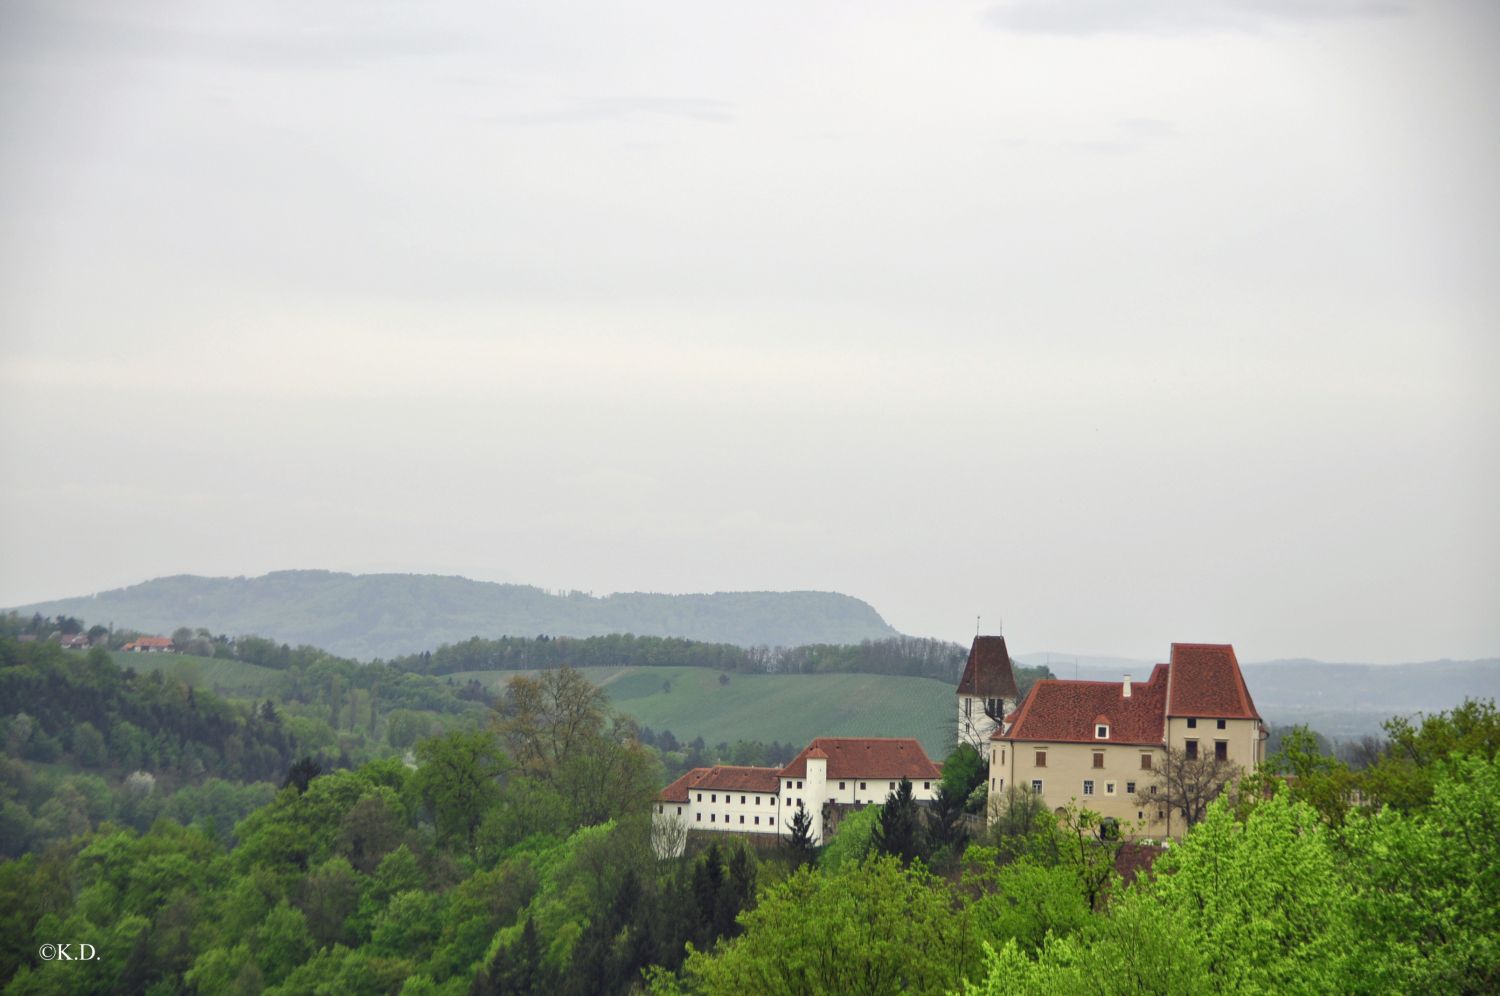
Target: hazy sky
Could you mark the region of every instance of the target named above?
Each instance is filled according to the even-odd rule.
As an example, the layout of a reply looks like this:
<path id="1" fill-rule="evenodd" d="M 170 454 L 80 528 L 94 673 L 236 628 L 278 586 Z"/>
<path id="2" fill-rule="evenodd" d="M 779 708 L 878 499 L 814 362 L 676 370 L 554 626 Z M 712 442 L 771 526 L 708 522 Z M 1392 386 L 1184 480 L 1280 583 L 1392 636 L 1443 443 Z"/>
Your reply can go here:
<path id="1" fill-rule="evenodd" d="M 1232 641 L 1246 660 L 1295 655 L 1385 661 L 1500 654 L 1500 70 L 1500 8 L 1483 0 L 1021 0 L 999 3 L 426 3 L 355 0 L 159 1 L 3 0 L 0 30 L 0 605 L 78 594 L 174 573 L 238 575 L 292 567 L 445 573 L 590 591 L 838 590 L 867 599 L 901 631 L 968 641 L 977 613 L 1018 652 L 1047 649 L 1163 659 L 1171 641 Z"/>

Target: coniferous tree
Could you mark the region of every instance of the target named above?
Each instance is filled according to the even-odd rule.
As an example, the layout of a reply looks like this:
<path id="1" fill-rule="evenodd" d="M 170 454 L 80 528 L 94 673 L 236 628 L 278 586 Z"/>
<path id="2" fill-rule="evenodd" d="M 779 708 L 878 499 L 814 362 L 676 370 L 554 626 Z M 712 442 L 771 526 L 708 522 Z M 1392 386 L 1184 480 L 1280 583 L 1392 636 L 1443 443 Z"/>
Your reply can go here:
<path id="1" fill-rule="evenodd" d="M 903 778 L 884 804 L 875 834 L 876 847 L 883 853 L 898 857 L 905 866 L 924 852 L 924 828 L 913 797 L 912 785 L 909 779 Z"/>
<path id="2" fill-rule="evenodd" d="M 790 835 L 788 839 L 788 847 L 792 853 L 794 864 L 799 866 L 813 860 L 815 845 L 812 834 L 812 818 L 800 801 L 790 821 Z"/>

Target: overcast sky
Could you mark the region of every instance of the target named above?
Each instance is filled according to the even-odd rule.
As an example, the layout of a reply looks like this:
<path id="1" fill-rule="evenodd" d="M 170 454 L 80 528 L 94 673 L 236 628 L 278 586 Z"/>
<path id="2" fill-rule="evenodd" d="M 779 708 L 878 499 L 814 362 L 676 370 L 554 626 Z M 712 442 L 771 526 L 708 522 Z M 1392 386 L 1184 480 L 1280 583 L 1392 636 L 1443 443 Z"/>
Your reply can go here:
<path id="1" fill-rule="evenodd" d="M 291 567 L 438 573 L 590 591 L 837 590 L 866 599 L 901 631 L 960 640 L 1002 624 L 1014 652 L 1056 650 L 1164 659 L 1171 641 L 1234 642 L 1243 660 L 1291 656 L 1380 661 L 1500 655 L 1500 71 L 1500 9 L 1483 0 L 1017 0 L 987 3 L 426 3 L 353 0 L 218 2 L 3 0 L 0 30 L 0 605 L 75 595 L 175 573 L 250 575 Z"/>

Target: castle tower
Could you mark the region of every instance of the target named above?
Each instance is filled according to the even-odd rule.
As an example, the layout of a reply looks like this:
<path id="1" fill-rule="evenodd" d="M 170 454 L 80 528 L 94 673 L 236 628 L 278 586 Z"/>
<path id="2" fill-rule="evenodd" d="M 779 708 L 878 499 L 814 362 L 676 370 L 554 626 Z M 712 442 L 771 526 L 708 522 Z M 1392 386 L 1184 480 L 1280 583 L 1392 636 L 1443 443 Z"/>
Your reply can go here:
<path id="1" fill-rule="evenodd" d="M 820 748 L 815 746 L 805 755 L 806 763 L 806 804 L 812 820 L 812 834 L 814 842 L 820 844 L 824 843 L 824 830 L 823 813 L 824 803 L 828 800 L 827 783 L 828 755 Z"/>
<path id="2" fill-rule="evenodd" d="M 1005 717 L 1017 707 L 1019 694 L 1005 640 L 1001 635 L 977 635 L 974 639 L 965 669 L 957 687 L 958 717 L 957 729 L 958 743 L 967 743 L 975 747 L 986 760 L 989 756 L 991 735 L 997 731 L 1004 732 Z"/>

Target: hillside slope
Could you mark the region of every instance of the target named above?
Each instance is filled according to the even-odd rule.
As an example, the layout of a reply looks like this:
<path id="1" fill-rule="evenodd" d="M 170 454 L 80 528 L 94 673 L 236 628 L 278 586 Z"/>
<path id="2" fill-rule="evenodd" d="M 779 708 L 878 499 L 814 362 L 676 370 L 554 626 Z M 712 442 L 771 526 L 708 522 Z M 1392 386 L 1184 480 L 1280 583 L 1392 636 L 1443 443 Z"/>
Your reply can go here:
<path id="1" fill-rule="evenodd" d="M 480 582 L 452 576 L 383 574 L 355 575 L 323 571 L 281 571 L 254 578 L 208 578 L 181 574 L 99 594 L 17 607 L 22 614 L 65 615 L 152 632 L 169 632 L 179 626 L 204 627 L 231 635 L 254 633 L 292 644 L 313 644 L 339 655 L 367 659 L 413 653 L 473 637 L 556 635 L 589 636 L 616 633 L 678 637 L 743 645 L 791 646 L 814 643 L 845 644 L 897 635 L 869 604 L 842 594 L 823 592 L 742 592 L 677 595 L 626 592 L 597 598 L 577 592 L 558 596 L 534 587 Z"/>
<path id="2" fill-rule="evenodd" d="M 927 678 L 862 674 L 767 675 L 763 674 L 735 674 L 723 685 L 718 672 L 706 668 L 626 667 L 581 669 L 583 673 L 606 690 L 614 707 L 657 731 L 669 730 L 683 743 L 701 736 L 708 744 L 741 740 L 779 741 L 801 747 L 815 736 L 898 736 L 919 738 L 931 758 L 940 763 L 951 746 L 956 708 L 954 686 Z M 450 677 L 460 682 L 476 679 L 498 691 L 519 672 L 512 671 L 459 672 Z"/>

